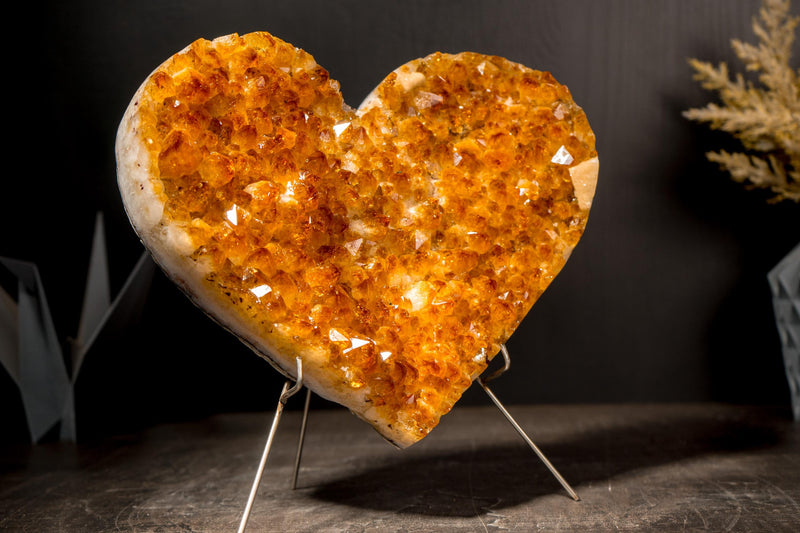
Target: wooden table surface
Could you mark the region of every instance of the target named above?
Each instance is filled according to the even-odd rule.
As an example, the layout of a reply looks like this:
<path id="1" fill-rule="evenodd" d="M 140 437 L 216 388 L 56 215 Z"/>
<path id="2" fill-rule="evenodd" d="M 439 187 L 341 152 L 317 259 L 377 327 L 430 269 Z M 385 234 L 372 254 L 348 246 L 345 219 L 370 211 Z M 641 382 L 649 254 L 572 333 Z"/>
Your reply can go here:
<path id="1" fill-rule="evenodd" d="M 500 414 L 491 407 L 457 407 L 428 438 L 406 450 L 396 450 L 358 419 L 341 409 L 312 410 L 297 491 L 289 488 L 301 414 L 286 411 L 252 511 L 248 531 L 369 532 L 603 531 L 610 530 L 678 531 L 682 530 L 800 532 L 800 424 L 792 423 L 787 410 L 712 404 L 664 405 L 513 406 L 509 409 L 583 499 L 573 502 Z M 236 531 L 267 434 L 271 413 L 225 414 L 194 422 L 157 426 L 136 434 L 76 445 L 55 443 L 2 449 L 0 487 L 0 529 L 11 531 Z"/>

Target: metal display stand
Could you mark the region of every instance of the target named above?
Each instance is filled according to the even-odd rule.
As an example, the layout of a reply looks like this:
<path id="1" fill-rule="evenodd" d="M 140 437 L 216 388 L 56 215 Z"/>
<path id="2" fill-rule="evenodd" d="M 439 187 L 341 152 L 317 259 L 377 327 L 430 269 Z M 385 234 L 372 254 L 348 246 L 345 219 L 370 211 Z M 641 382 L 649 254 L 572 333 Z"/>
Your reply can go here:
<path id="1" fill-rule="evenodd" d="M 237 533 L 244 533 L 271 447 L 283 410 L 289 398 L 298 392 L 303 386 L 303 372 L 301 360 L 298 356 L 296 360 L 297 366 L 297 378 L 293 385 L 290 379 L 284 383 L 265 446 Z M 499 377 L 510 368 L 510 358 L 506 345 L 501 345 L 501 352 L 503 356 L 504 366 L 485 378 L 477 377 L 477 382 L 526 443 L 541 460 L 571 497 L 574 501 L 580 501 L 579 496 L 541 451 L 508 411 L 487 385 L 487 383 Z M 307 390 L 292 479 L 292 490 L 296 489 L 308 417 L 311 394 L 311 389 Z"/>

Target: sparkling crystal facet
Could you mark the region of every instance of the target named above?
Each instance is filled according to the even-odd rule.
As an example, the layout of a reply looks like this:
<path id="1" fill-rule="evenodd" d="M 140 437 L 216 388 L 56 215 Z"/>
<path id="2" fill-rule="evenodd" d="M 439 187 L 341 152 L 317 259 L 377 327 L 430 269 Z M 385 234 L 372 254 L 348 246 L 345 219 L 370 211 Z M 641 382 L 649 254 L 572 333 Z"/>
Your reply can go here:
<path id="1" fill-rule="evenodd" d="M 274 345 L 308 356 L 306 372 L 355 412 L 372 421 L 378 430 L 402 445 L 424 437 L 453 405 L 511 334 L 563 265 L 584 230 L 597 167 L 593 133 L 582 111 L 552 76 L 497 57 L 471 53 L 433 55 L 411 62 L 388 76 L 356 113 L 343 103 L 338 84 L 306 53 L 263 32 L 195 43 L 163 64 L 149 79 L 138 104 L 139 138 L 151 157 L 150 183 L 164 210 L 159 224 L 182 236 L 181 258 L 196 268 L 198 280 L 191 290 L 208 292 L 220 306 Z M 574 176 L 581 176 L 582 190 L 573 187 Z"/>

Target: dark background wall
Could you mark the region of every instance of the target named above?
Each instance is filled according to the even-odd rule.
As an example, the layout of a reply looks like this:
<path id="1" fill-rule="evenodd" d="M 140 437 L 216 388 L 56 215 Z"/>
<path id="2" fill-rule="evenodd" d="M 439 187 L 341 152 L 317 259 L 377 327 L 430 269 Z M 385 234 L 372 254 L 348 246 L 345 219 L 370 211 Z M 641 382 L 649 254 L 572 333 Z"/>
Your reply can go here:
<path id="1" fill-rule="evenodd" d="M 306 0 L 276 2 L 264 0 L 131 2 L 87 0 L 27 5 L 13 22 L 17 36 L 9 40 L 4 76 L 6 127 L 15 133 L 5 141 L 3 189 L 0 193 L 0 254 L 38 263 L 59 333 L 64 340 L 76 331 L 96 211 L 105 215 L 113 293 L 117 292 L 142 250 L 126 219 L 116 187 L 113 150 L 116 127 L 133 92 L 154 67 L 195 39 L 263 29 L 309 52 L 340 82 L 347 102 L 355 106 L 393 67 L 435 51 L 456 52 L 467 50 L 500 55 L 555 75 L 585 110 L 597 135 L 601 166 L 599 186 L 588 229 L 567 266 L 508 343 L 514 363 L 511 372 L 495 384 L 498 395 L 508 403 L 670 401 L 789 402 L 765 273 L 800 240 L 799 205 L 768 205 L 763 194 L 736 185 L 703 158 L 705 150 L 737 147 L 729 138 L 683 119 L 680 112 L 713 99 L 692 80 L 687 57 L 727 62 L 739 70 L 728 41 L 734 37 L 753 40 L 749 21 L 760 5 L 754 0 L 441 1 L 405 0 L 401 2 Z M 78 382 L 79 432 L 126 431 L 143 424 L 205 416 L 214 412 L 273 408 L 281 381 L 274 370 L 199 312 L 160 273 L 154 280 L 142 320 L 113 343 L 92 350 Z M 11 380 L 0 376 L 0 412 L 17 434 L 24 434 L 24 418 Z M 485 404 L 485 399 L 471 390 L 464 402 Z"/>

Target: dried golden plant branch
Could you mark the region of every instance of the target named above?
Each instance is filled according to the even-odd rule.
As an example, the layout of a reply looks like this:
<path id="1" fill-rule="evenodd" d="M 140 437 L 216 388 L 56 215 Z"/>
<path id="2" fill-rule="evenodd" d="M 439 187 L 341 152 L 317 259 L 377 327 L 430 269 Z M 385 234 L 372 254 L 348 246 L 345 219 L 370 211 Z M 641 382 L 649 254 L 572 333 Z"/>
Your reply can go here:
<path id="1" fill-rule="evenodd" d="M 764 0 L 758 16 L 753 18 L 753 29 L 759 44 L 749 44 L 736 39 L 732 40 L 732 48 L 747 70 L 757 73 L 761 86 L 756 86 L 739 73 L 732 78 L 724 61 L 715 67 L 710 63 L 691 58 L 689 62 L 695 72 L 694 78 L 704 88 L 718 93 L 722 105 L 711 103 L 702 108 L 686 110 L 683 115 L 692 120 L 708 123 L 711 128 L 727 132 L 737 138 L 747 150 L 764 154 L 716 152 L 706 153 L 708 159 L 719 164 L 737 182 L 747 183 L 751 187 L 769 189 L 774 193 L 773 201 L 792 200 L 800 203 L 800 69 L 794 71 L 790 66 L 791 52 L 799 17 L 789 15 L 790 0 Z"/>

